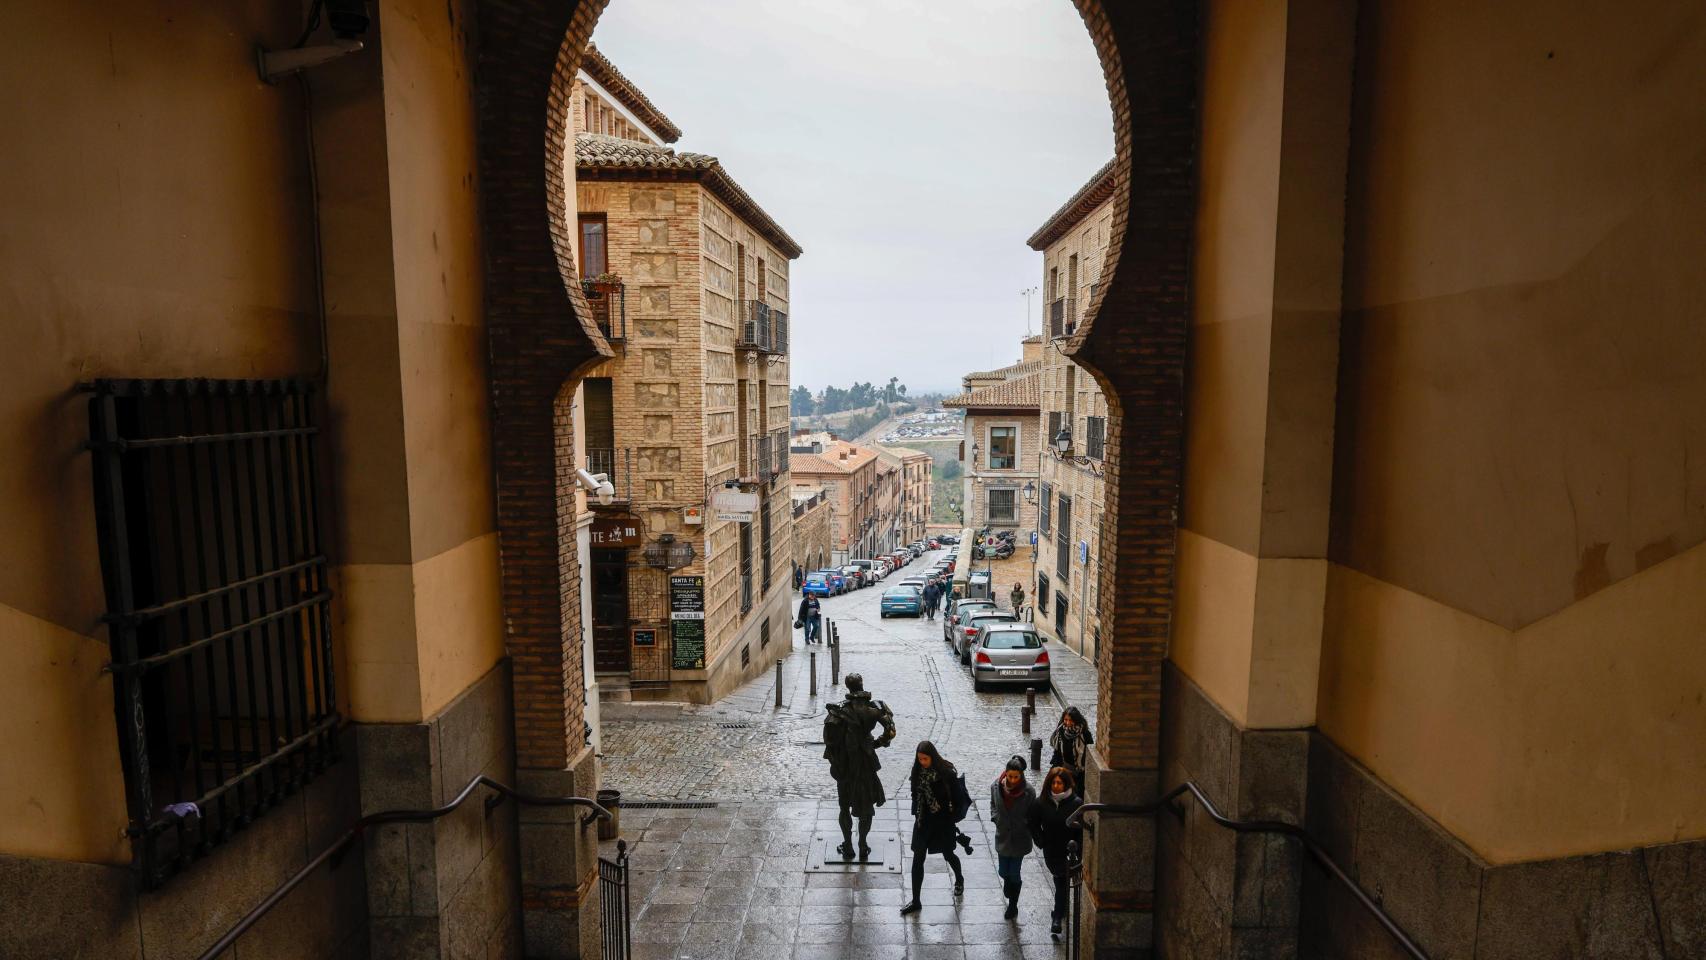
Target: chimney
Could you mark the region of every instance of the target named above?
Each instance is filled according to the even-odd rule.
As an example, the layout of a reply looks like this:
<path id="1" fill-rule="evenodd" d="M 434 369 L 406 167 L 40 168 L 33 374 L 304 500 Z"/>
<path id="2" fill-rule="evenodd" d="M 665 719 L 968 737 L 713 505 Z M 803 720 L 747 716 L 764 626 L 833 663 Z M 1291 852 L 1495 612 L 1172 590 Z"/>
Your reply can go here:
<path id="1" fill-rule="evenodd" d="M 1022 362 L 1037 361 L 1042 360 L 1043 345 L 1041 336 L 1034 339 L 1028 338 L 1022 342 Z"/>

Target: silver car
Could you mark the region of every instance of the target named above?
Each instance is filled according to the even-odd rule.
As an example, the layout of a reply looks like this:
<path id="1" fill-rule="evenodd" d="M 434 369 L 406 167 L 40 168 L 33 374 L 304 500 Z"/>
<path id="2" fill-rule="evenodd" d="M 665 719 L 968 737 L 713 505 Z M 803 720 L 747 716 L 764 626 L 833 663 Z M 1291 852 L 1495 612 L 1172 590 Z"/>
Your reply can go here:
<path id="1" fill-rule="evenodd" d="M 1048 689 L 1050 682 L 1050 658 L 1043 641 L 1033 626 L 1028 624 L 988 622 L 980 630 L 972 650 L 971 665 L 974 689 L 982 692 L 987 686 L 1007 685 Z"/>
<path id="2" fill-rule="evenodd" d="M 1000 622 L 1005 623 L 1017 622 L 1017 617 L 1011 613 L 992 609 L 987 610 L 979 609 L 968 614 L 961 614 L 960 621 L 953 634 L 955 651 L 961 664 L 971 664 L 973 660 L 972 648 L 976 641 L 980 630 L 988 624 Z"/>
<path id="3" fill-rule="evenodd" d="M 961 618 L 969 615 L 975 611 L 980 612 L 994 611 L 997 605 L 991 600 L 970 600 L 963 599 L 945 604 L 943 619 L 943 640 L 958 647 L 955 635 L 959 628 Z"/>

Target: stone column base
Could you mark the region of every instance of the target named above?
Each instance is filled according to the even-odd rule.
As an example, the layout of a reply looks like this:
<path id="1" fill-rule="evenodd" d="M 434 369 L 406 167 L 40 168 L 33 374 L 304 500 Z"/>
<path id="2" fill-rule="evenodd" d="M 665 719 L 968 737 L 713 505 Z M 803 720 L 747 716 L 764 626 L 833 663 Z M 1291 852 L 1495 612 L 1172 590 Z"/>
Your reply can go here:
<path id="1" fill-rule="evenodd" d="M 1150 960 L 1153 955 L 1155 863 L 1155 821 L 1150 818 L 1093 814 L 1094 833 L 1086 831 L 1083 910 L 1081 915 L 1083 955 L 1101 960 Z M 1086 771 L 1086 795 L 1094 801 L 1112 803 L 1146 803 L 1157 795 L 1158 773 L 1154 770 L 1115 770 L 1106 767 L 1099 752 L 1092 751 L 1092 764 Z"/>
<path id="2" fill-rule="evenodd" d="M 576 960 L 600 956 L 601 932 L 597 878 L 597 826 L 582 827 L 580 820 L 588 813 L 583 807 L 522 807 L 520 811 L 521 883 L 524 951 L 529 960 Z M 517 789 L 529 794 L 595 797 L 598 787 L 597 755 L 587 747 L 562 770 L 519 769 Z"/>

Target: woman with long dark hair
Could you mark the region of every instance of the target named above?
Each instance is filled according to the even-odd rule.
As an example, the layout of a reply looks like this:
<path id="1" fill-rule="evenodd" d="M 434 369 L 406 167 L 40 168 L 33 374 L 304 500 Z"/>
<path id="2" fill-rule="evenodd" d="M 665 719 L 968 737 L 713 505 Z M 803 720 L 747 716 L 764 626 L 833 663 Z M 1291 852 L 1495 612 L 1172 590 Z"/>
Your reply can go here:
<path id="1" fill-rule="evenodd" d="M 960 862 L 954 851 L 958 830 L 959 812 L 956 808 L 955 785 L 958 775 L 956 768 L 942 756 L 930 741 L 922 741 L 918 744 L 910 778 L 912 812 L 915 818 L 911 838 L 911 848 L 914 855 L 911 869 L 912 898 L 900 911 L 904 916 L 921 910 L 919 897 L 928 854 L 940 854 L 948 864 L 954 876 L 954 896 L 963 895 L 964 883 Z"/>
<path id="2" fill-rule="evenodd" d="M 1070 771 L 1079 796 L 1083 796 L 1084 772 L 1088 765 L 1089 749 L 1094 742 L 1094 737 L 1081 711 L 1075 706 L 1069 706 L 1064 710 L 1060 721 L 1050 738 L 1052 752 L 1049 767 L 1063 767 Z"/>
<path id="3" fill-rule="evenodd" d="M 1070 870 L 1068 864 L 1068 847 L 1071 842 L 1082 842 L 1082 829 L 1068 826 L 1067 821 L 1082 804 L 1074 778 L 1068 768 L 1057 766 L 1052 768 L 1044 778 L 1039 798 L 1030 810 L 1030 830 L 1036 845 L 1042 849 L 1045 862 L 1054 879 L 1055 893 L 1053 909 L 1051 913 L 1051 934 L 1058 938 L 1070 908 Z"/>

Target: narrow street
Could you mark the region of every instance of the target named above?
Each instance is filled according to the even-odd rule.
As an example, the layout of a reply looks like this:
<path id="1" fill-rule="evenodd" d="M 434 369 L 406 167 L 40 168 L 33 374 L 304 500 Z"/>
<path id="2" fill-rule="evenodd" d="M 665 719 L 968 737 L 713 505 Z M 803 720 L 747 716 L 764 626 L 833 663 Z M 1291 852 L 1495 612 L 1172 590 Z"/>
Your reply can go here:
<path id="1" fill-rule="evenodd" d="M 940 620 L 880 617 L 877 606 L 884 584 L 898 582 L 898 571 L 884 583 L 825 601 L 824 612 L 841 630 L 843 674 L 859 672 L 871 692 L 893 709 L 899 734 L 882 756 L 890 802 L 879 810 L 872 834 L 894 836 L 900 871 L 869 867 L 858 873 L 807 872 L 812 837 L 837 833 L 835 791 L 821 747 L 823 704 L 842 698 L 845 688 L 831 685 L 827 647 L 800 648 L 783 663 L 783 707 L 776 708 L 774 672 L 715 705 L 607 704 L 604 708 L 603 782 L 623 792 L 622 836 L 630 845 L 635 960 L 757 958 L 1019 958 L 1064 956 L 1047 932 L 1051 887 L 1038 855 L 1028 863 L 1020 918 L 1005 922 L 984 806 L 988 787 L 1009 756 L 1028 753 L 1028 737 L 1021 732 L 1022 690 L 973 693 L 970 679 L 943 641 Z M 926 907 L 919 916 L 900 917 L 909 862 L 906 776 L 916 742 L 929 739 L 965 774 L 976 808 L 962 825 L 976 849 L 965 861 L 966 893 L 956 904 L 943 860 L 932 857 L 921 898 Z M 1040 693 L 1034 735 L 1045 738 L 1059 709 L 1049 694 Z M 819 695 L 810 694 L 810 652 L 818 653 Z M 605 856 L 614 856 L 614 841 L 603 844 Z M 908 569 L 925 568 L 929 554 Z M 1062 650 L 1056 659 L 1077 660 Z"/>

